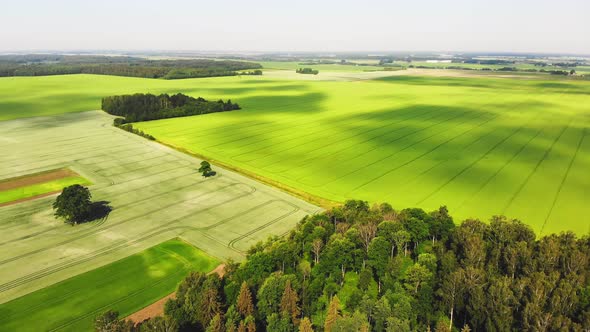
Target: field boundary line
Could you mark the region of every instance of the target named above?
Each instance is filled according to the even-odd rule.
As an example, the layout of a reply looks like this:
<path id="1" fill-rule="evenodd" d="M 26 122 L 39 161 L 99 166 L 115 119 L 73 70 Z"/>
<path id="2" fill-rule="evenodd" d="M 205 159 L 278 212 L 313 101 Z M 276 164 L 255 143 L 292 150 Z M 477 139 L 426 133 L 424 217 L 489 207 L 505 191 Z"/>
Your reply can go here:
<path id="1" fill-rule="evenodd" d="M 339 202 L 335 201 L 304 191 L 283 183 L 258 174 L 243 168 L 238 167 L 216 159 L 208 157 L 199 153 L 191 151 L 185 148 L 181 147 L 162 141 L 157 141 L 161 144 L 184 154 L 201 159 L 206 160 L 215 165 L 224 169 L 238 173 L 243 176 L 256 181 L 270 186 L 283 192 L 312 204 L 318 205 L 321 208 L 330 208 L 339 204 Z"/>

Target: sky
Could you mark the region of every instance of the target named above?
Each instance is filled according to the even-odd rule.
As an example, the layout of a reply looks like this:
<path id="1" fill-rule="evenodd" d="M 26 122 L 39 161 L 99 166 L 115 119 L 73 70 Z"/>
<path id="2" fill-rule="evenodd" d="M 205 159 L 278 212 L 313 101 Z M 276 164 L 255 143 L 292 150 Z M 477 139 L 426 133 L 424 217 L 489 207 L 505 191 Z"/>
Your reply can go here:
<path id="1" fill-rule="evenodd" d="M 367 0 L 363 1 L 301 0 L 293 1 L 271 0 L 172 0 L 164 1 L 142 0 L 51 0 L 1 0 L 0 23 L 0 52 L 55 50 L 127 50 L 131 51 L 152 50 L 291 52 L 398 51 L 513 52 L 582 54 L 590 54 L 590 0 Z"/>

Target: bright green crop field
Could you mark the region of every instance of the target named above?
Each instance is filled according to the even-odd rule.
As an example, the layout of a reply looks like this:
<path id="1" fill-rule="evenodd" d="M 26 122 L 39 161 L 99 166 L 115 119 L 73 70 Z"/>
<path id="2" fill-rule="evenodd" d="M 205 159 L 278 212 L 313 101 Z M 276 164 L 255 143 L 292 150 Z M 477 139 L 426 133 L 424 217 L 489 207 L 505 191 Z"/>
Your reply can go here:
<path id="1" fill-rule="evenodd" d="M 9 302 L 0 305 L 0 331 L 83 331 L 92 330 L 94 317 L 109 309 L 117 310 L 123 318 L 141 309 L 175 290 L 178 283 L 191 271 L 209 272 L 218 265 L 219 261 L 183 241 L 170 240 L 131 256 L 60 282 Z"/>
<path id="2" fill-rule="evenodd" d="M 417 206 L 430 210 L 446 204 L 457 220 L 474 217 L 486 220 L 493 215 L 501 214 L 521 219 L 543 234 L 571 230 L 584 235 L 590 230 L 590 178 L 587 174 L 590 167 L 590 82 L 571 80 L 555 80 L 549 76 L 532 79 L 477 77 L 441 77 L 398 75 L 368 80 L 330 81 L 310 81 L 292 76 L 208 78 L 172 81 L 85 75 L 0 79 L 0 117 L 7 118 L 78 111 L 100 108 L 100 96 L 136 92 L 180 92 L 212 99 L 229 97 L 244 108 L 239 111 L 140 123 L 135 126 L 154 135 L 158 140 L 257 175 L 299 191 L 335 201 L 356 198 L 377 202 L 388 201 L 398 208 Z"/>
<path id="3" fill-rule="evenodd" d="M 72 176 L 41 183 L 40 183 L 18 188 L 2 191 L 0 191 L 0 204 L 40 195 L 47 193 L 59 191 L 66 187 L 74 184 L 89 185 L 92 183 L 85 178 L 78 176 Z"/>

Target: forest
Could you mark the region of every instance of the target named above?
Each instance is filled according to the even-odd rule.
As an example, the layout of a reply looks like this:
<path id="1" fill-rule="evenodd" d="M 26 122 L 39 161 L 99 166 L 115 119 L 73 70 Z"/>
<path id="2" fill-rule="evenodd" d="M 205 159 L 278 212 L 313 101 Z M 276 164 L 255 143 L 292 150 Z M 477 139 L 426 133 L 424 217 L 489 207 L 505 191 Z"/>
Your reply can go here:
<path id="1" fill-rule="evenodd" d="M 110 114 L 123 117 L 114 120 L 115 126 L 120 126 L 125 123 L 187 116 L 204 114 L 236 110 L 240 109 L 239 105 L 230 101 L 224 102 L 223 100 L 213 101 L 208 101 L 201 97 L 195 98 L 179 93 L 173 95 L 163 94 L 159 95 L 147 94 L 141 94 L 125 95 L 104 97 L 102 100 L 102 110 Z"/>
<path id="2" fill-rule="evenodd" d="M 388 204 L 370 206 L 366 201 L 351 200 L 324 213 L 306 217 L 284 237 L 276 237 L 255 245 L 247 252 L 247 259 L 241 263 L 228 262 L 224 276 L 190 273 L 178 287 L 176 298 L 166 303 L 164 317 L 151 318 L 138 325 L 119 319 L 116 312 L 108 311 L 96 319 L 94 328 L 98 331 L 161 331 L 418 331 L 588 331 L 590 327 L 590 237 L 577 238 L 573 233 L 552 234 L 538 238 L 531 228 L 520 221 L 494 215 L 489 222 L 468 219 L 457 226 L 445 206 L 430 212 L 415 208 L 397 210 Z"/>
<path id="3" fill-rule="evenodd" d="M 248 75 L 261 75 L 261 65 L 251 62 L 228 60 L 196 59 L 168 60 L 151 60 L 137 57 L 119 56 L 64 55 L 6 55 L 0 57 L 0 77 L 15 76 L 39 76 L 73 74 L 94 74 L 151 78 L 174 79 L 223 76 Z M 240 72 L 248 69 L 256 69 L 252 71 Z"/>

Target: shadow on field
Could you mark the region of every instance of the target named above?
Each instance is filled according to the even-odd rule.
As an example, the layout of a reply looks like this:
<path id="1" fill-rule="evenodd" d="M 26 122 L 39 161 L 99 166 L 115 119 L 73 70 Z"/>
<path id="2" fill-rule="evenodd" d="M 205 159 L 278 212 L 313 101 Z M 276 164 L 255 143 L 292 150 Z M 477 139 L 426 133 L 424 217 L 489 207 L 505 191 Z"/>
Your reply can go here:
<path id="1" fill-rule="evenodd" d="M 325 110 L 319 104 L 326 99 L 326 95 L 324 93 L 314 92 L 309 92 L 296 95 L 268 95 L 252 96 L 244 98 L 240 98 L 238 102 L 249 111 L 255 111 L 263 113 L 278 113 L 307 114 L 316 114 Z M 249 109 L 247 109 L 251 105 L 253 106 Z"/>
<path id="2" fill-rule="evenodd" d="M 266 85 L 266 84 L 257 86 L 252 83 L 248 83 L 238 82 L 239 85 L 244 84 L 245 86 L 214 88 L 216 87 L 207 87 L 205 94 L 203 88 L 189 89 L 181 89 L 182 92 L 193 96 L 201 96 L 207 99 L 207 94 L 213 94 L 222 95 L 224 99 L 229 98 L 238 98 L 240 95 L 255 92 L 262 92 L 269 91 L 267 92 L 288 91 L 300 91 L 309 89 L 305 84 L 290 84 L 283 82 L 279 85 Z M 239 104 L 242 98 L 236 100 Z"/>
<path id="3" fill-rule="evenodd" d="M 113 209 L 110 205 L 110 201 L 98 201 L 96 202 L 92 202 L 88 214 L 84 220 L 80 221 L 79 224 L 91 222 L 99 220 L 102 221 L 106 220 Z"/>

